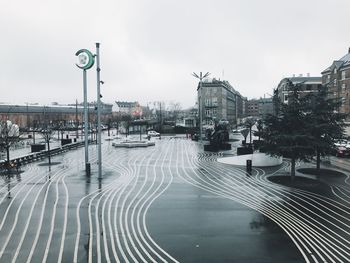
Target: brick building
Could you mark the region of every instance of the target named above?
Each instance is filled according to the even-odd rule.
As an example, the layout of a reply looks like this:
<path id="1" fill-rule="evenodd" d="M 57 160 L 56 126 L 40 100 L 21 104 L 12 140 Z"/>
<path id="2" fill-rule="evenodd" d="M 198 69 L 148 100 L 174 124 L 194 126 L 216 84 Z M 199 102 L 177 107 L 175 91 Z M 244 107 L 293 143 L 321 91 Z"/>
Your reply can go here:
<path id="1" fill-rule="evenodd" d="M 249 117 L 258 117 L 259 115 L 259 99 L 251 99 L 247 101 L 246 112 L 246 116 Z"/>
<path id="2" fill-rule="evenodd" d="M 344 113 L 350 113 L 350 47 L 348 53 L 338 60 L 336 60 L 327 68 L 322 72 L 322 84 L 327 86 L 328 88 L 330 98 L 338 98 L 342 100 L 342 104 L 339 109 L 339 112 Z"/>
<path id="3" fill-rule="evenodd" d="M 254 117 L 261 118 L 266 115 L 269 114 L 273 114 L 273 102 L 272 98 L 262 98 L 258 99 L 252 99 L 247 101 L 246 114 L 247 117 Z"/>
<path id="4" fill-rule="evenodd" d="M 0 120 L 10 120 L 20 126 L 20 128 L 31 127 L 40 127 L 43 123 L 47 121 L 54 124 L 59 124 L 65 126 L 73 126 L 77 122 L 82 125 L 83 122 L 83 106 L 79 104 L 77 105 L 60 105 L 56 104 L 52 105 L 40 105 L 36 104 L 34 105 L 30 104 L 26 105 L 10 104 L 0 104 Z M 106 123 L 111 116 L 112 110 L 112 105 L 103 103 L 101 111 L 101 120 Z M 95 104 L 89 103 L 88 111 L 90 122 L 94 123 L 96 118 Z"/>

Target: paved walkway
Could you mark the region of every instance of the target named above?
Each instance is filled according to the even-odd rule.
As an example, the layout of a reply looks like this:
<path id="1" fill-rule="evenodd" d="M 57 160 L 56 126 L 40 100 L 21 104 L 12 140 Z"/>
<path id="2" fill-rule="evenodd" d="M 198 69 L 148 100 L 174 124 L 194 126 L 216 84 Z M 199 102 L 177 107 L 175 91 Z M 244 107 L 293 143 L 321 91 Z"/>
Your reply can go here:
<path id="1" fill-rule="evenodd" d="M 22 167 L 23 173 L 10 177 L 0 176 L 0 262 L 209 262 L 288 262 L 350 262 L 350 216 L 350 187 L 348 179 L 328 187 L 336 194 L 299 190 L 274 184 L 267 180 L 268 176 L 284 173 L 289 167 L 288 162 L 274 168 L 253 168 L 252 175 L 247 175 L 244 168 L 220 163 L 216 159 L 222 157 L 222 153 L 205 153 L 199 143 L 185 139 L 161 137 L 153 148 L 122 149 L 113 147 L 111 142 L 103 141 L 103 180 L 97 180 L 97 145 L 89 145 L 90 161 L 92 165 L 92 177 L 86 177 L 84 171 L 84 149 L 80 148 L 54 157 L 53 161 L 59 163 L 51 167 L 51 171 L 40 163 L 33 163 Z"/>

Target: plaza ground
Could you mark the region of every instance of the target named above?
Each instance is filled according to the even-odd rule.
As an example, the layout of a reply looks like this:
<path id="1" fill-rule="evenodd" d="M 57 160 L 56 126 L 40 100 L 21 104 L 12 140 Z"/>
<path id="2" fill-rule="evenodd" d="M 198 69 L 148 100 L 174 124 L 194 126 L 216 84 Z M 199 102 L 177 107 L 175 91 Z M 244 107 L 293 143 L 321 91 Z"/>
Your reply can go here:
<path id="1" fill-rule="evenodd" d="M 324 261 L 349 262 L 350 195 L 349 174 L 344 170 L 344 176 L 329 181 L 327 194 L 314 189 L 300 190 L 275 184 L 269 180 L 269 176 L 288 176 L 289 163 L 285 161 L 277 167 L 261 168 L 255 167 L 251 175 L 245 173 L 245 167 L 219 163 L 217 159 L 227 155 L 234 155 L 236 151 L 213 153 L 204 152 L 201 145 L 184 137 L 164 136 L 161 140 L 155 139 L 155 147 L 127 149 L 112 147 L 112 141 L 103 141 L 103 180 L 97 179 L 97 145 L 90 145 L 89 150 L 92 172 L 91 177 L 86 177 L 84 170 L 84 149 L 80 148 L 54 157 L 55 165 L 49 170 L 44 161 L 23 166 L 21 174 L 1 177 L 0 188 L 0 249 L 0 262 L 200 262 L 320 262 Z"/>

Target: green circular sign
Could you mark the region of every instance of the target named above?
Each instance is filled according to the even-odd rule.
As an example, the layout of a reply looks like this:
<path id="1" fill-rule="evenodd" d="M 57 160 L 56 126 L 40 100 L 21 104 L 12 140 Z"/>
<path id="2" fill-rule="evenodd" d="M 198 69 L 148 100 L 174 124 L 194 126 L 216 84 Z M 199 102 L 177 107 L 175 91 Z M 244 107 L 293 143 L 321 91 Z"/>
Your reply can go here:
<path id="1" fill-rule="evenodd" d="M 79 61 L 75 64 L 80 68 L 86 70 L 91 68 L 94 64 L 94 56 L 89 50 L 85 49 L 80 49 L 82 50 L 77 51 L 75 55 L 77 56 L 78 60 Z"/>

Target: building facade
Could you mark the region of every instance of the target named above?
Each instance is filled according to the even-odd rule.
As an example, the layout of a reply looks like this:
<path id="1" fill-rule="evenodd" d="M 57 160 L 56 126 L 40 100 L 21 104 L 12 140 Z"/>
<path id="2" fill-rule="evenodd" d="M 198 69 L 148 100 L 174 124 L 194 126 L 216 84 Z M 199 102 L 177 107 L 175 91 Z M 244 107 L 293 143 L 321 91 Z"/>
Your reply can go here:
<path id="1" fill-rule="evenodd" d="M 203 125 L 213 125 L 215 121 L 226 120 L 232 125 L 236 124 L 240 118 L 242 118 L 245 113 L 244 107 L 246 99 L 240 95 L 240 93 L 235 90 L 228 81 L 217 80 L 215 78 L 211 79 L 207 79 L 203 80 L 201 88 L 198 84 L 197 90 L 197 94 L 200 99 L 200 107 L 203 120 Z"/>
<path id="2" fill-rule="evenodd" d="M 246 112 L 246 116 L 249 117 L 258 117 L 259 115 L 259 99 L 252 99 L 247 101 Z"/>
<path id="3" fill-rule="evenodd" d="M 273 98 L 271 97 L 269 98 L 261 98 L 259 99 L 258 108 L 258 113 L 260 118 L 261 118 L 269 114 L 273 114 L 274 110 L 273 103 Z"/>
<path id="4" fill-rule="evenodd" d="M 328 87 L 328 93 L 330 98 L 336 98 L 341 100 L 342 104 L 339 109 L 339 112 L 344 113 L 350 113 L 350 47 L 348 53 L 338 60 L 334 61 L 331 65 L 322 72 L 322 84 Z"/>
<path id="5" fill-rule="evenodd" d="M 21 128 L 39 128 L 45 123 L 49 122 L 51 124 L 59 125 L 67 127 L 71 126 L 74 127 L 77 123 L 82 125 L 84 116 L 83 117 L 84 109 L 81 104 L 73 105 L 40 105 L 36 104 L 34 105 L 30 104 L 26 105 L 12 104 L 0 104 L 0 120 L 10 120 Z M 103 103 L 101 110 L 101 120 L 106 123 L 111 117 L 112 109 L 112 105 Z M 90 122 L 94 123 L 96 119 L 97 111 L 96 113 L 95 103 L 89 103 L 88 112 Z"/>
<path id="6" fill-rule="evenodd" d="M 300 76 L 302 77 L 291 77 L 282 79 L 279 84 L 277 88 L 276 93 L 281 102 L 286 103 L 288 103 L 288 95 L 294 91 L 290 89 L 293 87 L 289 84 L 292 82 L 293 86 L 298 86 L 299 90 L 299 94 L 301 97 L 314 92 L 318 92 L 318 91 L 322 85 L 322 77 L 309 77 L 311 76 L 304 77 Z"/>
<path id="7" fill-rule="evenodd" d="M 180 115 L 182 115 L 177 118 L 176 122 L 176 126 L 179 126 L 187 128 L 193 128 L 197 127 L 198 117 L 198 109 L 197 107 L 193 107 L 186 110 L 182 110 Z"/>
<path id="8" fill-rule="evenodd" d="M 121 114 L 132 115 L 136 108 L 139 107 L 139 103 L 137 102 L 130 102 L 120 101 L 116 101 L 116 108 L 112 110 L 115 112 L 117 112 Z"/>
<path id="9" fill-rule="evenodd" d="M 250 117 L 261 118 L 268 114 L 273 114 L 273 99 L 271 98 L 262 98 L 258 99 L 252 99 L 247 101 L 247 108 L 246 106 L 247 111 L 246 113 L 246 117 Z"/>

